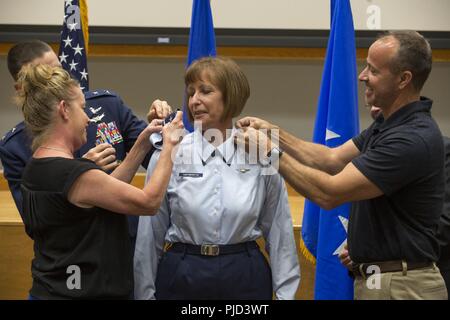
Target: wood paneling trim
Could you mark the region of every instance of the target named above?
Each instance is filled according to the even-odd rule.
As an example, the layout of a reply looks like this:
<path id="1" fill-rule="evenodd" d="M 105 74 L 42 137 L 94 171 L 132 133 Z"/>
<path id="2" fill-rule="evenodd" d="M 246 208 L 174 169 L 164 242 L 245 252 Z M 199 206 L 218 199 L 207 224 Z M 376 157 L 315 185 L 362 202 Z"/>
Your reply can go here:
<path id="1" fill-rule="evenodd" d="M 316 59 L 320 60 L 325 58 L 326 48 L 298 48 L 276 47 L 234 47 L 228 46 L 226 47 L 218 47 L 217 51 L 219 55 L 228 56 L 233 58 L 252 59 L 275 59 L 279 60 L 288 59 Z M 142 45 L 118 45 L 92 44 L 89 48 L 89 56 L 100 57 L 128 57 L 185 58 L 187 54 L 187 46 L 181 46 Z M 439 62 L 450 62 L 450 49 L 437 49 L 433 51 L 433 60 Z M 6 55 L 8 51 L 12 47 L 13 43 L 0 43 L 0 55 Z M 367 55 L 367 49 L 363 48 L 357 48 L 357 60 L 364 60 Z M 54 50 L 58 52 L 58 44 L 51 44 Z"/>

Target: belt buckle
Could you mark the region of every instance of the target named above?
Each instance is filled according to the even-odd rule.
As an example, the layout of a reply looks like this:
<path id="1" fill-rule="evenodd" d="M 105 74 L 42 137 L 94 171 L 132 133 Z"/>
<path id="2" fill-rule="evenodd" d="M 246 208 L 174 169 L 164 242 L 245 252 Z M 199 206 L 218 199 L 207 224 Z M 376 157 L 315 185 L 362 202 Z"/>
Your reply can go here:
<path id="1" fill-rule="evenodd" d="M 208 244 L 202 244 L 201 247 L 201 253 L 202 255 L 211 256 L 218 256 L 219 254 L 219 247 L 218 245 Z"/>
<path id="2" fill-rule="evenodd" d="M 364 279 L 364 280 L 366 279 L 365 268 L 365 264 L 363 263 L 359 263 L 357 264 L 353 264 L 352 268 L 352 272 L 355 277 L 360 277 Z"/>

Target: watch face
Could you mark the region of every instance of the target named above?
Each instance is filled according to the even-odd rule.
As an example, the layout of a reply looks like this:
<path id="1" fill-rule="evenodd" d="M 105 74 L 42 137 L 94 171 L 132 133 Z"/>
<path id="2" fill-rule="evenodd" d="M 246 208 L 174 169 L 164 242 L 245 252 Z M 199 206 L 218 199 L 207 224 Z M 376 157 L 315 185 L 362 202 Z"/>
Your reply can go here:
<path id="1" fill-rule="evenodd" d="M 267 157 L 273 162 L 275 160 L 279 159 L 283 153 L 279 148 L 275 147 L 274 147 L 268 152 Z"/>

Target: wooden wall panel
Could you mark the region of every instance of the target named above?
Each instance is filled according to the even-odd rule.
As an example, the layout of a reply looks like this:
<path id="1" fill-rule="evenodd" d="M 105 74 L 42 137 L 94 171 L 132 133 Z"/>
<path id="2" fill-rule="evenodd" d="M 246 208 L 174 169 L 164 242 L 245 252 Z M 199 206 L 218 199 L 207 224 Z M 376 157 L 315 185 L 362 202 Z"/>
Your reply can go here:
<path id="1" fill-rule="evenodd" d="M 303 48 L 281 47 L 239 47 L 227 46 L 217 48 L 218 55 L 229 56 L 227 57 L 246 59 L 276 59 L 280 60 L 287 59 L 316 59 L 321 60 L 325 58 L 326 48 Z M 136 45 L 120 45 L 98 44 L 92 44 L 89 48 L 89 56 L 106 57 L 133 57 L 174 58 L 185 58 L 187 55 L 187 46 Z M 450 49 L 435 49 L 433 52 L 433 60 L 436 62 L 450 62 Z M 9 49 L 12 47 L 13 43 L 0 43 L 0 55 L 6 55 Z M 363 48 L 357 48 L 357 60 L 364 60 L 367 55 L 367 49 Z M 59 44 L 52 43 L 51 46 L 58 53 Z"/>

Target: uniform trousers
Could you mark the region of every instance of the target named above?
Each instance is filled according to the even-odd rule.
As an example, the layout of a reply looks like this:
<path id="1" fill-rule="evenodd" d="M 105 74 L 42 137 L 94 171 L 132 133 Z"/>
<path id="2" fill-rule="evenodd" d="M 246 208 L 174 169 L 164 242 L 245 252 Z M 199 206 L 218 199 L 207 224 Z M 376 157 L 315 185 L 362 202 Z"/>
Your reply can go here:
<path id="1" fill-rule="evenodd" d="M 272 300 L 272 284 L 271 269 L 266 259 L 256 244 L 240 252 L 210 256 L 198 254 L 192 254 L 184 250 L 169 250 L 164 253 L 159 264 L 156 281 L 156 299 L 169 300 Z"/>

